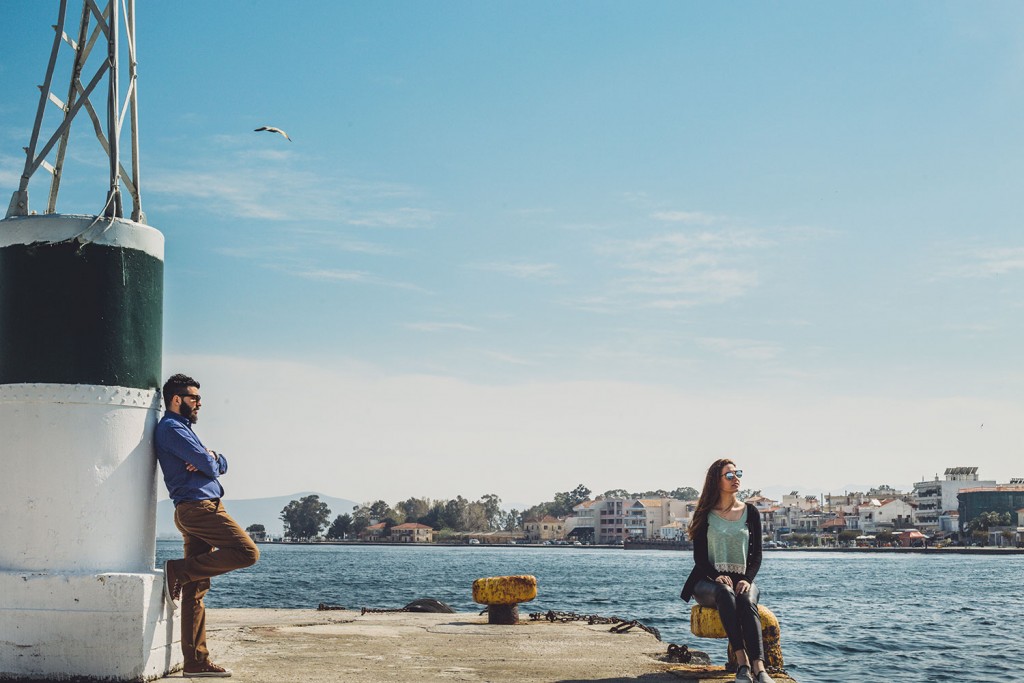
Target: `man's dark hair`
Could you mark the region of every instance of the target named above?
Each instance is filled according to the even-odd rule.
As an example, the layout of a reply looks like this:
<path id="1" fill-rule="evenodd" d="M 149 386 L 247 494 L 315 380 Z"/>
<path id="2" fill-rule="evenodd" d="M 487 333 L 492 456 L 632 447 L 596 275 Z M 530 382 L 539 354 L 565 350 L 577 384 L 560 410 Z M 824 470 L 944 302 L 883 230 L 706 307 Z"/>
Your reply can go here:
<path id="1" fill-rule="evenodd" d="M 178 373 L 171 376 L 164 384 L 162 391 L 165 407 L 169 407 L 173 396 L 186 393 L 188 387 L 193 387 L 200 388 L 200 383 L 189 376 L 181 373 Z"/>

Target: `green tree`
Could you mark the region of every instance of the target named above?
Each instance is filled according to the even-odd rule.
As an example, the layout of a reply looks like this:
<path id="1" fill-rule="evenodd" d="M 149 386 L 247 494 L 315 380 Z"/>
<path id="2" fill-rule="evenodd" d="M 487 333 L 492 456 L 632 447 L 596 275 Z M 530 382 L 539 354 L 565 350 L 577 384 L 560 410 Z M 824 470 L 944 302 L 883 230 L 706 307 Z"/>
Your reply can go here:
<path id="1" fill-rule="evenodd" d="M 552 502 L 543 502 L 535 505 L 523 511 L 521 517 L 523 521 L 532 520 L 540 520 L 546 515 L 553 515 L 553 512 L 555 504 Z"/>
<path id="2" fill-rule="evenodd" d="M 256 523 L 251 525 L 246 528 L 246 531 L 251 538 L 257 541 L 266 539 L 266 530 L 264 525 Z"/>
<path id="3" fill-rule="evenodd" d="M 428 512 L 417 520 L 420 523 L 431 527 L 436 531 L 442 530 L 442 525 L 441 520 L 445 509 L 446 501 L 437 500 L 432 503 Z"/>
<path id="4" fill-rule="evenodd" d="M 680 487 L 670 492 L 669 496 L 678 500 L 688 501 L 699 499 L 700 493 L 698 490 L 691 487 Z"/>
<path id="5" fill-rule="evenodd" d="M 345 513 L 337 516 L 331 525 L 327 532 L 327 538 L 332 539 L 344 539 L 353 526 L 353 519 L 350 514 Z"/>
<path id="6" fill-rule="evenodd" d="M 592 491 L 581 483 L 571 491 L 555 493 L 553 504 L 548 508 L 548 513 L 558 517 L 563 517 L 571 515 L 575 506 L 589 499 Z"/>
<path id="7" fill-rule="evenodd" d="M 463 530 L 465 514 L 470 502 L 460 495 L 453 499 L 445 502 L 439 521 L 442 527 L 458 531 Z"/>
<path id="8" fill-rule="evenodd" d="M 466 505 L 459 525 L 458 530 L 463 531 L 488 531 L 489 525 L 484 505 L 479 502 L 471 502 Z"/>
<path id="9" fill-rule="evenodd" d="M 365 504 L 353 506 L 351 532 L 357 535 L 362 533 L 372 522 L 370 517 L 369 504 Z"/>
<path id="10" fill-rule="evenodd" d="M 383 500 L 377 500 L 370 505 L 369 509 L 370 517 L 379 521 L 381 521 L 386 518 L 395 516 L 395 512 L 388 503 Z"/>
<path id="11" fill-rule="evenodd" d="M 995 511 L 990 511 L 981 513 L 969 521 L 967 528 L 970 532 L 981 531 L 988 531 L 989 528 L 995 526 L 1008 526 L 1011 522 L 1011 516 L 1009 512 L 1000 513 Z"/>
<path id="12" fill-rule="evenodd" d="M 327 504 L 320 501 L 318 495 L 313 494 L 291 502 L 283 508 L 280 517 L 284 523 L 286 535 L 292 538 L 313 538 L 319 535 L 324 526 L 326 526 L 331 512 Z"/>
<path id="13" fill-rule="evenodd" d="M 479 502 L 483 507 L 487 528 L 491 530 L 499 530 L 502 526 L 502 521 L 503 513 L 500 506 L 502 500 L 495 494 L 486 494 L 480 498 Z"/>
<path id="14" fill-rule="evenodd" d="M 839 541 L 843 543 L 850 543 L 856 540 L 862 533 L 858 530 L 846 529 L 839 532 L 838 537 Z"/>
<path id="15" fill-rule="evenodd" d="M 522 526 L 522 515 L 517 509 L 512 509 L 504 514 L 500 528 L 505 531 L 513 531 Z"/>
<path id="16" fill-rule="evenodd" d="M 395 504 L 395 509 L 404 516 L 405 521 L 424 523 L 422 519 L 428 515 L 431 509 L 431 501 L 427 498 L 419 498 L 411 497 L 406 500 Z"/>

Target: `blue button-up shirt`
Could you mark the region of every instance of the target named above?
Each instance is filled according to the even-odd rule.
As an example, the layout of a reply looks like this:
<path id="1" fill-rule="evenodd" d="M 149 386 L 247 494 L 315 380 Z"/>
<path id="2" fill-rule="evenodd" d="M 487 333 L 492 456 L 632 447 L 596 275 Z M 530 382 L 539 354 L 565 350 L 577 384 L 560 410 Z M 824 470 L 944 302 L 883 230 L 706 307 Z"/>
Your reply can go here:
<path id="1" fill-rule="evenodd" d="M 227 459 L 221 454 L 215 459 L 202 443 L 192 429 L 191 423 L 184 417 L 168 410 L 157 425 L 155 435 L 156 452 L 170 497 L 176 505 L 183 501 L 206 500 L 223 497 L 224 491 L 218 477 L 227 472 L 228 466 Z M 187 470 L 189 464 L 197 469 L 193 472 Z"/>

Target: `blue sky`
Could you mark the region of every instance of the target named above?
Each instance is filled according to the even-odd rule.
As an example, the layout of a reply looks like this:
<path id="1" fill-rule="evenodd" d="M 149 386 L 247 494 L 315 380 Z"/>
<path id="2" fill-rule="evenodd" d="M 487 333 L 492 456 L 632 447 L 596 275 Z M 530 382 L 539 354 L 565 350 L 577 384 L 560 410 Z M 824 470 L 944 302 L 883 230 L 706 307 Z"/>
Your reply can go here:
<path id="1" fill-rule="evenodd" d="M 537 501 L 582 482 L 596 491 L 698 485 L 708 461 L 729 455 L 747 469 L 750 486 L 816 493 L 882 483 L 904 486 L 952 466 L 979 465 L 986 480 L 1021 476 L 1022 338 L 1024 125 L 1024 7 L 1013 3 L 470 3 L 304 3 L 286 11 L 272 2 L 138 2 L 143 207 L 150 223 L 166 235 L 165 372 L 188 371 L 204 384 L 203 438 L 236 458 L 228 494 L 248 498 L 314 489 L 353 499 L 498 495 L 507 501 Z M 49 50 L 57 2 L 8 2 L 0 35 L 0 191 L 15 190 Z M 58 211 L 94 214 L 105 199 L 103 161 L 86 125 L 77 126 Z M 34 209 L 45 201 L 45 177 L 30 186 Z M 293 140 L 251 130 L 260 125 L 280 126 Z"/>

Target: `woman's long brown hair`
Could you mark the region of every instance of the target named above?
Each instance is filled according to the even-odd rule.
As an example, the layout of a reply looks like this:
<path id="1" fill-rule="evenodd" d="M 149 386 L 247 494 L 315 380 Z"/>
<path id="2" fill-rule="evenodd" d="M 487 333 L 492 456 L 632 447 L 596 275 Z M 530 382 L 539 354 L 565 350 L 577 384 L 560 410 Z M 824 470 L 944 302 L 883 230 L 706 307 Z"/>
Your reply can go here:
<path id="1" fill-rule="evenodd" d="M 696 533 L 706 522 L 708 515 L 718 502 L 720 489 L 719 480 L 722 475 L 722 469 L 727 465 L 736 465 L 731 459 L 719 459 L 714 462 L 707 471 L 703 488 L 696 509 L 693 514 L 687 532 L 688 536 L 692 542 Z"/>

